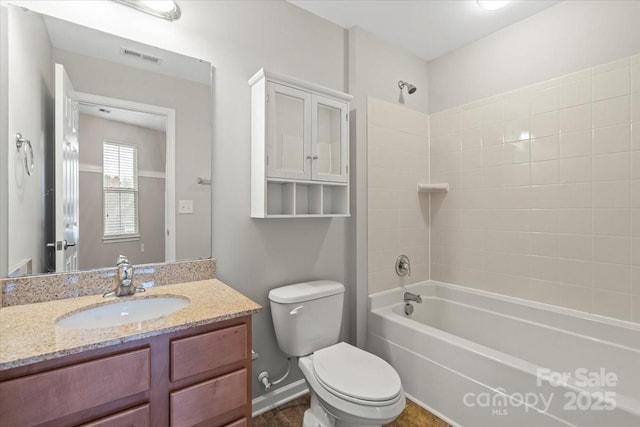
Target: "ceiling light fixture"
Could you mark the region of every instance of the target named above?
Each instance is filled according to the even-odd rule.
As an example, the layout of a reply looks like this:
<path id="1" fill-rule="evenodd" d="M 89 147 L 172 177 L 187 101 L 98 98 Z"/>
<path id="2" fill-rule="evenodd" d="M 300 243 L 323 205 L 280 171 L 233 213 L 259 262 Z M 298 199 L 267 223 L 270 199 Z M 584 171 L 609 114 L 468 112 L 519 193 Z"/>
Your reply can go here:
<path id="1" fill-rule="evenodd" d="M 179 19 L 181 15 L 180 7 L 172 0 L 111 0 L 113 1 L 128 6 L 145 13 L 171 21 Z"/>
<path id="2" fill-rule="evenodd" d="M 479 7 L 485 10 L 489 10 L 490 11 L 499 9 L 503 7 L 508 3 L 509 3 L 509 0 L 476 0 L 477 3 Z"/>

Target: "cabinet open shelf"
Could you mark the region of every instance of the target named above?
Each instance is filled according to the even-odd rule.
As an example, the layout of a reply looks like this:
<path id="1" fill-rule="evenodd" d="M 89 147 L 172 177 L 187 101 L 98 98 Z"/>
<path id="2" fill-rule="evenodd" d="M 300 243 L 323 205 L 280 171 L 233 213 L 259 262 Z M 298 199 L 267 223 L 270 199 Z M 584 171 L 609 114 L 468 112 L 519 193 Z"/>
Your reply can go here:
<path id="1" fill-rule="evenodd" d="M 255 212 L 251 216 L 255 218 L 329 217 L 349 216 L 348 185 L 342 184 L 306 182 L 296 182 L 277 180 L 267 180 L 267 211 L 263 214 Z"/>

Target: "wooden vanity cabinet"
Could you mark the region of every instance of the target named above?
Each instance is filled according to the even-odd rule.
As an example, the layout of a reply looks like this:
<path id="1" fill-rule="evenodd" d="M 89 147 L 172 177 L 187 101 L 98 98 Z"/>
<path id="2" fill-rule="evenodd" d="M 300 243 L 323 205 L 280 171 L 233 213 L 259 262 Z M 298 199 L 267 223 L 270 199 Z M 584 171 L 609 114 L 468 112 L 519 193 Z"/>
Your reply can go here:
<path id="1" fill-rule="evenodd" d="M 20 367 L 0 372 L 0 423 L 3 427 L 50 426 L 123 427 L 167 426 L 176 427 L 191 426 L 238 427 L 251 425 L 251 317 L 246 316 L 234 319 L 121 344 Z"/>

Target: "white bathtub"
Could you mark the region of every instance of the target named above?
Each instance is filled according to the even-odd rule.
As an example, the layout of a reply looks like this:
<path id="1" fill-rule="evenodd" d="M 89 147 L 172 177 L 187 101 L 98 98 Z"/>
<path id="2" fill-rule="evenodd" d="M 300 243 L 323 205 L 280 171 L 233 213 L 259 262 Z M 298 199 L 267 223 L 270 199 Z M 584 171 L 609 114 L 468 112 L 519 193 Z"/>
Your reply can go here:
<path id="1" fill-rule="evenodd" d="M 443 283 L 430 281 L 405 287 L 410 291 L 422 295 L 423 303 L 413 303 L 415 310 L 411 316 L 405 316 L 401 289 L 370 296 L 367 349 L 388 361 L 399 373 L 406 393 L 417 403 L 454 425 L 469 427 L 528 426 L 537 427 L 571 425 L 579 426 L 640 427 L 640 325 Z"/>

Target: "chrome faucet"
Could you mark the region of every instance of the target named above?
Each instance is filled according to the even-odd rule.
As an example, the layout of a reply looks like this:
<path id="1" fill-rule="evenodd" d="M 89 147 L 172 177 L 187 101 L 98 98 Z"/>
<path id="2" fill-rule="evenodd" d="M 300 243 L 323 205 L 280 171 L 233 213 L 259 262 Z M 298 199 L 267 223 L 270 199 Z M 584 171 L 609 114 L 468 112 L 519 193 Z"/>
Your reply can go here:
<path id="1" fill-rule="evenodd" d="M 403 298 L 405 303 L 407 303 L 411 301 L 418 303 L 422 303 L 422 299 L 420 295 L 416 294 L 406 291 L 404 294 Z"/>
<path id="2" fill-rule="evenodd" d="M 410 276 L 411 274 L 411 270 L 409 258 L 405 255 L 400 255 L 397 259 L 396 261 L 395 268 L 397 275 L 402 276 Z"/>
<path id="3" fill-rule="evenodd" d="M 145 292 L 144 287 L 137 287 L 133 285 L 133 267 L 126 256 L 120 255 L 117 260 L 116 268 L 117 284 L 116 288 L 112 291 L 103 294 L 103 298 L 114 296 L 120 297 L 125 296 L 130 296 L 138 292 Z"/>

